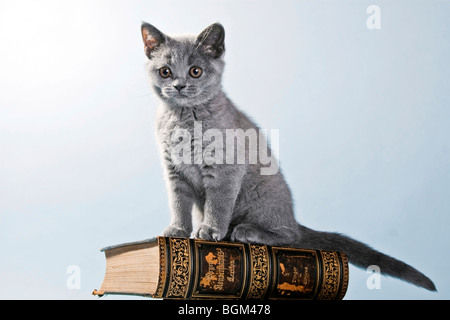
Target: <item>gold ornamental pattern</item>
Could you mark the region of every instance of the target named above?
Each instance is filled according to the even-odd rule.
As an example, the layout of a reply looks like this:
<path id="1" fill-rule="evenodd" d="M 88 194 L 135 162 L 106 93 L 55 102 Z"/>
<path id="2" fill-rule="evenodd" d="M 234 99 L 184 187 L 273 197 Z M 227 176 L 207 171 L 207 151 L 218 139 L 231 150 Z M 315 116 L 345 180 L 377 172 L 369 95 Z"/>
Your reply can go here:
<path id="1" fill-rule="evenodd" d="M 346 293 L 348 286 L 349 277 L 348 258 L 345 253 L 341 252 L 340 256 L 341 258 L 342 264 L 342 268 L 341 272 L 343 276 L 342 279 L 342 287 L 337 298 L 337 299 L 342 300 L 344 297 Z"/>
<path id="2" fill-rule="evenodd" d="M 339 286 L 339 280 L 340 270 L 338 254 L 336 252 L 328 251 L 321 251 L 322 256 L 323 260 L 323 272 L 324 270 L 322 289 L 318 297 L 319 300 L 331 300 L 336 297 Z"/>
<path id="3" fill-rule="evenodd" d="M 168 290 L 167 294 L 167 298 L 184 298 L 187 292 L 189 281 L 190 268 L 189 255 L 189 239 L 175 238 L 170 238 L 171 270 L 171 276 Z"/>
<path id="4" fill-rule="evenodd" d="M 269 255 L 266 246 L 256 245 L 250 245 L 251 267 L 251 280 L 249 292 L 246 299 L 263 299 L 266 292 L 268 288 L 269 278 Z"/>
<path id="5" fill-rule="evenodd" d="M 159 298 L 161 298 L 163 294 L 164 286 L 165 285 L 167 272 L 166 267 L 166 245 L 165 238 L 163 237 L 158 237 L 158 241 L 160 256 L 160 271 L 159 275 L 158 286 L 155 294 L 154 297 Z"/>

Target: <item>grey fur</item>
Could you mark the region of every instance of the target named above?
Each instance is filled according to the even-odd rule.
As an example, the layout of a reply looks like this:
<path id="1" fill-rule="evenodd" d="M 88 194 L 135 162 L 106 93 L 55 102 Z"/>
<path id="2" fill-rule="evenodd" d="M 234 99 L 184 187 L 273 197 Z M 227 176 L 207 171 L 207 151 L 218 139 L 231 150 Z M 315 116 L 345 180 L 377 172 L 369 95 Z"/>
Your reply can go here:
<path id="1" fill-rule="evenodd" d="M 172 141 L 171 134 L 178 129 L 185 129 L 194 137 L 194 121 L 202 121 L 202 131 L 213 128 L 225 133 L 226 129 L 259 129 L 255 123 L 232 103 L 223 92 L 221 83 L 224 66 L 223 56 L 225 31 L 221 24 L 216 23 L 208 27 L 198 36 L 169 37 L 148 23 L 143 23 L 141 28 L 148 62 L 147 68 L 151 86 L 160 100 L 156 118 L 156 132 L 162 158 L 169 199 L 171 222 L 162 234 L 169 236 L 195 237 L 210 240 L 226 240 L 321 249 L 341 250 L 347 254 L 351 263 L 359 267 L 366 268 L 370 265 L 378 265 L 383 274 L 399 278 L 432 291 L 436 290 L 432 281 L 411 266 L 379 252 L 362 243 L 341 234 L 315 231 L 297 223 L 294 216 L 291 192 L 280 170 L 272 175 L 260 175 L 261 164 L 196 164 L 175 164 L 172 158 L 172 152 L 178 141 Z M 189 77 L 189 69 L 194 66 L 202 68 L 204 73 L 198 78 Z M 172 73 L 170 77 L 164 79 L 159 72 L 159 68 L 169 67 Z M 205 141 L 200 142 L 193 139 L 193 147 L 205 148 Z M 184 87 L 179 91 L 175 86 Z"/>

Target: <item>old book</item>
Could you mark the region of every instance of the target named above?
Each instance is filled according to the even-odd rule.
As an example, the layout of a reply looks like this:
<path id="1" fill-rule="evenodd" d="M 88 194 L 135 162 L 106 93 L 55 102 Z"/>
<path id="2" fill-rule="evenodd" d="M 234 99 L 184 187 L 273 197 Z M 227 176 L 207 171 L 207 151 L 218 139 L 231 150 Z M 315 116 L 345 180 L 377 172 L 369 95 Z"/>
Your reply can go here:
<path id="1" fill-rule="evenodd" d="M 348 260 L 342 252 L 303 249 L 231 242 L 214 242 L 195 239 L 168 237 L 158 237 L 148 240 L 118 245 L 102 249 L 106 258 L 106 270 L 103 282 L 99 290 L 94 290 L 93 294 L 101 295 L 108 294 L 131 294 L 170 299 L 324 299 L 342 299 L 345 295 L 348 283 Z"/>

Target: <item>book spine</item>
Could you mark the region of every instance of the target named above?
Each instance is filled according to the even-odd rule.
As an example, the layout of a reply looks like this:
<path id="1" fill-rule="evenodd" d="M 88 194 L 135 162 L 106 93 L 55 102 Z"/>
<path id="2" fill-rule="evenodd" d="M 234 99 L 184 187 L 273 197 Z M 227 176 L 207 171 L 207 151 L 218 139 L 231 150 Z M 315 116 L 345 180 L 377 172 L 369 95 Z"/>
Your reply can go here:
<path id="1" fill-rule="evenodd" d="M 348 262 L 345 254 L 339 252 L 275 247 L 263 245 L 223 242 L 219 243 L 195 239 L 168 237 L 158 237 L 158 242 L 160 253 L 160 270 L 158 287 L 153 297 L 172 299 L 311 299 L 342 299 L 346 292 L 348 281 Z"/>

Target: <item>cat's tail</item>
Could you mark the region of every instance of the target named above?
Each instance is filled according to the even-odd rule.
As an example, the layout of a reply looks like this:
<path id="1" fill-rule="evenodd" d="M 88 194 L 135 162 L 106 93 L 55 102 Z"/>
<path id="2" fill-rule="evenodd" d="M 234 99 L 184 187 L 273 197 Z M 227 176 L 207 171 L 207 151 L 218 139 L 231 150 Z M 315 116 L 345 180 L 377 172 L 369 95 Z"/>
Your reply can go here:
<path id="1" fill-rule="evenodd" d="M 296 246 L 313 249 L 332 250 L 345 252 L 348 258 L 350 263 L 360 268 L 367 268 L 372 265 L 376 265 L 380 268 L 381 274 L 387 275 L 404 280 L 413 284 L 431 291 L 437 291 L 434 283 L 427 277 L 416 269 L 405 263 L 375 250 L 365 244 L 338 233 L 315 231 L 299 224 L 300 239 Z"/>

